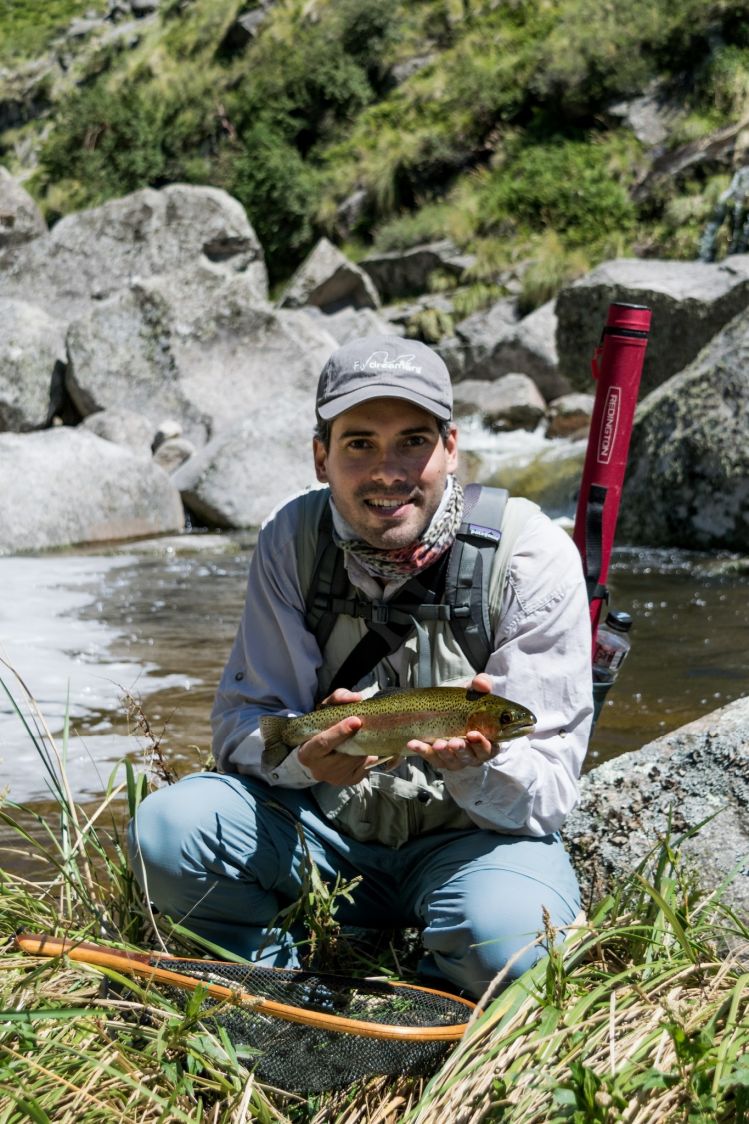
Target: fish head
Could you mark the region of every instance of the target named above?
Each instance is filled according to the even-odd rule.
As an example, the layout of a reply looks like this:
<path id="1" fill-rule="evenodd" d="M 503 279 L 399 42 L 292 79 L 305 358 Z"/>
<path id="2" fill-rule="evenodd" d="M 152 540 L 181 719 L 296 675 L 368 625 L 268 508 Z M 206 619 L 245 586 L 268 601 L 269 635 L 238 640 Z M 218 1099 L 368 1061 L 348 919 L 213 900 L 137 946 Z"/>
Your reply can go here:
<path id="1" fill-rule="evenodd" d="M 537 721 L 535 714 L 525 706 L 503 697 L 489 693 L 469 692 L 469 699 L 472 701 L 468 729 L 476 729 L 493 742 L 510 740 L 531 733 Z"/>

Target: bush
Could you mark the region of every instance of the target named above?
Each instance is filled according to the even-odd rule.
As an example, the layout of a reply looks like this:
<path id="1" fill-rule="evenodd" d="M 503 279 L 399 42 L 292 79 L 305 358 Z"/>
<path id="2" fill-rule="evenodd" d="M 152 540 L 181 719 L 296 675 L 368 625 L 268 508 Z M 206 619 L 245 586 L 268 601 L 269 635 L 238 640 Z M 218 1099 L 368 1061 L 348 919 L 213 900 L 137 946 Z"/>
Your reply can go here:
<path id="1" fill-rule="evenodd" d="M 624 185 L 609 171 L 609 157 L 605 148 L 593 140 L 571 140 L 556 138 L 544 143 L 524 146 L 486 181 L 480 206 L 481 226 L 486 233 L 504 229 L 508 232 L 554 230 L 570 245 L 594 245 L 607 236 L 621 234 L 631 230 L 634 220 L 634 209 Z"/>
<path id="2" fill-rule="evenodd" d="M 313 236 L 312 218 L 317 201 L 317 182 L 313 169 L 305 162 L 297 149 L 269 124 L 261 120 L 244 135 L 242 152 L 232 155 L 227 174 L 227 188 L 244 206 L 264 249 L 271 279 L 276 280 L 290 270 L 309 246 Z"/>

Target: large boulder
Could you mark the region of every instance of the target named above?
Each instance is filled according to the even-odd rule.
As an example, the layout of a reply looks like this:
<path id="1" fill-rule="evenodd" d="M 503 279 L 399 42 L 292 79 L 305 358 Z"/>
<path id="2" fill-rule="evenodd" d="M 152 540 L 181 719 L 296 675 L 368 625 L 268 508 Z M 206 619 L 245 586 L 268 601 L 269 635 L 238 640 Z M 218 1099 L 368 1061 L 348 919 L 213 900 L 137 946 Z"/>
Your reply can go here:
<path id="1" fill-rule="evenodd" d="M 504 299 L 485 311 L 474 313 L 456 326 L 454 338 L 437 347 L 456 382 L 464 380 L 494 380 L 503 375 L 520 372 L 532 379 L 547 402 L 570 391 L 570 383 L 559 373 L 555 339 L 557 322 L 553 302 L 549 302 L 518 321 L 514 313 L 515 301 Z"/>
<path id="2" fill-rule="evenodd" d="M 68 215 L 57 223 L 50 232 L 8 252 L 0 264 L 0 295 L 33 301 L 60 318 L 71 319 L 86 312 L 92 300 L 101 301 L 129 285 L 133 280 L 190 269 L 209 263 L 224 273 L 244 273 L 257 303 L 267 300 L 267 275 L 261 246 L 240 203 L 221 189 L 177 184 L 158 190 L 146 188 L 93 209 Z"/>
<path id="3" fill-rule="evenodd" d="M 642 747 L 598 766 L 582 778 L 580 803 L 566 821 L 563 834 L 583 889 L 583 901 L 600 898 L 620 875 L 633 871 L 670 831 L 673 838 L 706 824 L 683 844 L 683 853 L 705 887 L 713 890 L 728 880 L 727 899 L 745 918 L 749 918 L 749 817 L 749 697 L 741 698 Z"/>
<path id="4" fill-rule="evenodd" d="M 37 205 L 29 194 L 11 175 L 6 168 L 0 165 L 0 250 L 26 242 L 47 232 L 47 225 Z"/>
<path id="5" fill-rule="evenodd" d="M 66 356 L 65 345 L 65 325 L 49 316 L 39 307 L 20 301 L 0 299 L 0 430 L 21 432 L 44 428 L 62 403 Z"/>
<path id="6" fill-rule="evenodd" d="M 688 365 L 710 339 L 749 303 L 749 255 L 734 255 L 720 263 L 680 261 L 622 259 L 606 262 L 559 293 L 556 302 L 559 369 L 576 390 L 590 390 L 590 362 L 599 343 L 610 303 L 621 302 L 647 306 L 653 310 L 652 325 L 642 374 L 641 391 L 643 396 Z"/>
<path id="7" fill-rule="evenodd" d="M 448 274 L 457 282 L 474 259 L 460 254 L 451 240 L 446 239 L 438 242 L 419 245 L 402 250 L 369 255 L 360 261 L 360 266 L 370 276 L 382 300 L 386 302 L 424 292 L 429 289 L 429 282 L 432 274 Z"/>
<path id="8" fill-rule="evenodd" d="M 334 313 L 344 308 L 378 308 L 380 303 L 379 295 L 369 276 L 346 256 L 326 238 L 321 238 L 293 276 L 279 301 L 279 308 L 299 308 L 309 305 L 315 306 L 328 313 Z"/>
<path id="9" fill-rule="evenodd" d="M 490 382 L 468 380 L 458 383 L 454 390 L 454 401 L 456 417 L 478 413 L 484 425 L 495 432 L 519 429 L 534 430 L 545 416 L 546 404 L 534 382 L 524 374 L 510 373 Z"/>
<path id="10" fill-rule="evenodd" d="M 336 342 L 315 320 L 298 311 L 280 311 L 251 305 L 252 292 L 245 275 L 226 276 L 207 266 L 194 272 L 142 281 L 108 301 L 95 305 L 87 315 L 72 324 L 68 333 L 68 391 L 78 410 L 85 416 L 99 409 L 126 408 L 142 414 L 154 424 L 154 432 L 167 416 L 180 423 L 184 437 L 198 447 L 245 416 L 272 410 L 280 425 L 294 414 L 293 402 L 283 405 L 288 385 L 304 385 L 309 401 L 305 400 L 308 419 L 313 416 L 313 393 L 320 370 Z"/>
<path id="11" fill-rule="evenodd" d="M 133 538 L 181 530 L 184 520 L 179 494 L 166 474 L 158 467 L 123 448 L 80 428 L 60 427 L 29 435 L 0 434 L 0 525 L 3 529 L 1 550 L 13 553 L 71 545 Z"/>
<path id="12" fill-rule="evenodd" d="M 651 393 L 638 407 L 630 446 L 628 475 L 624 486 L 618 532 L 622 540 L 656 545 L 749 552 L 749 308 L 737 316 L 702 352 L 688 368 Z"/>
<path id="13" fill-rule="evenodd" d="M 222 433 L 177 469 L 172 478 L 181 493 L 185 506 L 200 522 L 209 526 L 231 529 L 259 527 L 273 508 L 290 495 L 314 484 L 315 480 L 312 455 L 313 401 L 310 395 L 294 420 L 280 411 L 274 416 L 256 414 L 246 418 L 231 429 Z"/>

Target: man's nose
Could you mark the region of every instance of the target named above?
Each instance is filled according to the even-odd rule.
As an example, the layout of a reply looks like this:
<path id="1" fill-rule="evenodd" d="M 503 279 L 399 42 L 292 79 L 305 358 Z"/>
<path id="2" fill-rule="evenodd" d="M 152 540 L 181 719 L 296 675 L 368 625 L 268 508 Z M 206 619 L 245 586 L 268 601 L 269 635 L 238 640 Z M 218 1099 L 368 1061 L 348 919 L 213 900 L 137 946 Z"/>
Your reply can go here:
<path id="1" fill-rule="evenodd" d="M 404 462 L 397 450 L 382 450 L 373 467 L 372 472 L 373 479 L 387 484 L 391 484 L 403 481 L 408 477 Z"/>

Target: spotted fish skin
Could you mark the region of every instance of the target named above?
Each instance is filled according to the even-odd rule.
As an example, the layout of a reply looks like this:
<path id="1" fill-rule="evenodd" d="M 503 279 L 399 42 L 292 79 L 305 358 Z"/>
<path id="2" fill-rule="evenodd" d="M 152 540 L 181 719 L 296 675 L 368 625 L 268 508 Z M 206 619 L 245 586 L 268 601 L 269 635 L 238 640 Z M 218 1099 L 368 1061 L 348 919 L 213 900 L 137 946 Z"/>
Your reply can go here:
<path id="1" fill-rule="evenodd" d="M 443 738 L 464 737 L 469 731 L 478 730 L 494 743 L 527 735 L 535 726 L 536 716 L 525 706 L 497 695 L 458 688 L 389 689 L 359 702 L 324 706 L 299 717 L 263 716 L 260 721 L 260 731 L 268 751 L 291 749 L 350 716 L 358 716 L 363 721 L 360 730 L 337 748 L 337 752 L 358 756 L 388 757 L 409 755 L 408 740 L 416 739 L 428 742 Z"/>

